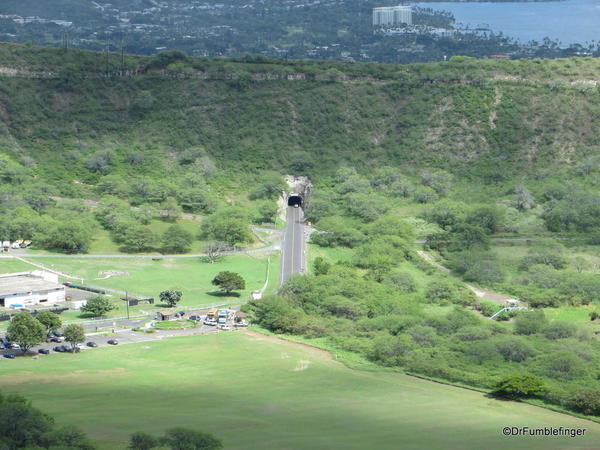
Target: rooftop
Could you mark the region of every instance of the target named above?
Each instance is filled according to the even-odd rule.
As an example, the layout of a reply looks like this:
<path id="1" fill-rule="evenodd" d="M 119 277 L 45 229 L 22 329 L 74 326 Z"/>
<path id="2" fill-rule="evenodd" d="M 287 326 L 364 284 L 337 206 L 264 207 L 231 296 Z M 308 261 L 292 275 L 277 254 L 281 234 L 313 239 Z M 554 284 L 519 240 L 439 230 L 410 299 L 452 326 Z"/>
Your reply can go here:
<path id="1" fill-rule="evenodd" d="M 0 297 L 2 297 L 17 294 L 25 294 L 30 292 L 52 290 L 60 288 L 64 288 L 64 286 L 53 282 L 47 281 L 40 277 L 28 274 L 26 275 L 19 275 L 0 277 Z"/>

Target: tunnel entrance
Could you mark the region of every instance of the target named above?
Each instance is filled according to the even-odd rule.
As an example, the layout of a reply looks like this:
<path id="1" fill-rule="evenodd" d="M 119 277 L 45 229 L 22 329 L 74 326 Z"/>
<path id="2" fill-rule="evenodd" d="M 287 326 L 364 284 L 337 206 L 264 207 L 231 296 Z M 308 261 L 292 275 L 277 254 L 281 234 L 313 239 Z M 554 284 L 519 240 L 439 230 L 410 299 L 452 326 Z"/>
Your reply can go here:
<path id="1" fill-rule="evenodd" d="M 302 198 L 300 195 L 294 194 L 290 194 L 288 197 L 288 203 L 287 201 L 288 206 L 301 207 L 302 205 Z"/>

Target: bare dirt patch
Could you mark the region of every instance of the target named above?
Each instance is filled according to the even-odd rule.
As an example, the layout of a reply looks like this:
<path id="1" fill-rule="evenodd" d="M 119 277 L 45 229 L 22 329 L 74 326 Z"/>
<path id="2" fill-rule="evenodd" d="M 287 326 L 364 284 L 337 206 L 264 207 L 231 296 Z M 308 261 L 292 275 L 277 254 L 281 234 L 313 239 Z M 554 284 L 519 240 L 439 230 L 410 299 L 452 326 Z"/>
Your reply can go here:
<path id="1" fill-rule="evenodd" d="M 333 359 L 329 351 L 319 349 L 310 345 L 291 341 L 277 337 L 265 335 L 247 329 L 240 331 L 244 334 L 248 336 L 250 340 L 255 341 L 264 341 L 273 342 L 279 344 L 284 344 L 292 346 L 298 346 L 310 351 L 310 356 L 313 356 L 322 360 L 331 361 L 341 364 Z"/>
<path id="2" fill-rule="evenodd" d="M 293 370 L 293 371 L 298 372 L 308 369 L 310 362 L 309 360 L 300 360 L 297 365 Z"/>

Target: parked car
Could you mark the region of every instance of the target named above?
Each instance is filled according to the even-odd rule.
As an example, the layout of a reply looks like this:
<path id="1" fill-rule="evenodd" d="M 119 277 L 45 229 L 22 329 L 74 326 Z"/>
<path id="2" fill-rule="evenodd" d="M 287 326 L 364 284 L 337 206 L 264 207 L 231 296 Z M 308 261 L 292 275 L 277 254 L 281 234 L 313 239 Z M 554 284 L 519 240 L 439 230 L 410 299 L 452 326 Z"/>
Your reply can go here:
<path id="1" fill-rule="evenodd" d="M 182 317 L 186 315 L 186 312 L 184 311 L 179 311 L 177 314 Z"/>
<path id="2" fill-rule="evenodd" d="M 52 349 L 56 352 L 68 352 L 69 350 L 69 348 L 65 345 L 59 345 L 61 346 L 56 346 Z"/>
<path id="3" fill-rule="evenodd" d="M 226 324 L 222 324 L 217 327 L 221 330 L 224 330 L 227 331 L 232 329 Z"/>
<path id="4" fill-rule="evenodd" d="M 108 344 L 113 345 L 118 345 L 118 340 L 114 339 L 111 339 L 107 341 Z"/>
<path id="5" fill-rule="evenodd" d="M 75 348 L 79 350 L 83 350 L 87 348 L 81 343 L 79 343 L 75 345 Z"/>
<path id="6" fill-rule="evenodd" d="M 11 354 L 4 354 L 3 357 L 9 359 L 14 359 L 15 357 L 15 355 Z"/>
<path id="7" fill-rule="evenodd" d="M 10 346 L 10 348 L 15 349 L 20 349 L 20 345 L 16 343 L 11 343 Z"/>
<path id="8" fill-rule="evenodd" d="M 49 338 L 48 337 L 47 342 L 51 342 L 60 343 L 65 341 L 65 338 L 61 336 L 53 336 Z"/>
<path id="9" fill-rule="evenodd" d="M 209 326 L 216 326 L 217 324 L 217 322 L 213 319 L 208 319 L 204 321 L 203 324 Z"/>
<path id="10" fill-rule="evenodd" d="M 52 336 L 58 337 L 62 337 L 63 335 L 60 331 L 56 330 L 52 330 L 54 331 L 50 331 L 49 335 Z"/>
<path id="11" fill-rule="evenodd" d="M 234 325 L 236 327 L 247 327 L 249 324 L 247 322 L 243 321 L 239 322 L 235 322 Z"/>
<path id="12" fill-rule="evenodd" d="M 95 348 L 99 346 L 98 345 L 96 342 L 90 341 L 86 343 L 87 347 Z"/>
<path id="13" fill-rule="evenodd" d="M 198 315 L 192 315 L 188 318 L 191 320 L 197 321 L 201 321 L 202 320 L 202 316 Z"/>
<path id="14" fill-rule="evenodd" d="M 50 350 L 42 348 L 38 350 L 38 353 L 41 354 L 49 354 L 50 352 Z"/>

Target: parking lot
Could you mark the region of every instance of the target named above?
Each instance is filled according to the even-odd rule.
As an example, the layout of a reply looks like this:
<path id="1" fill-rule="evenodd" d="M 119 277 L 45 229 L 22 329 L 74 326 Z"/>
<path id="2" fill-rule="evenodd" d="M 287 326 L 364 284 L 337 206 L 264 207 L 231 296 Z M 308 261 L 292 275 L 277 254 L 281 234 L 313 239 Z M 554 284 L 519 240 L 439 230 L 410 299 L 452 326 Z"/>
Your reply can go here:
<path id="1" fill-rule="evenodd" d="M 202 321 L 198 321 L 198 325 L 194 328 L 178 330 L 153 330 L 153 332 L 137 331 L 130 329 L 115 329 L 114 333 L 111 331 L 95 332 L 86 334 L 86 340 L 83 344 L 83 351 L 92 351 L 96 348 L 86 345 L 90 342 L 94 342 L 98 347 L 110 347 L 109 340 L 116 340 L 120 345 L 153 341 L 172 337 L 204 334 L 220 332 L 229 332 L 234 331 L 238 328 L 232 326 L 226 331 L 220 329 L 216 326 L 205 325 Z M 45 356 L 38 353 L 40 349 L 46 349 L 51 353 L 55 353 L 54 348 L 58 346 L 65 345 L 70 348 L 70 344 L 66 342 L 48 342 L 33 347 L 26 356 L 36 356 L 34 355 Z M 2 360 L 5 354 L 10 354 L 21 357 L 22 353 L 20 349 L 1 349 Z M 232 325 L 231 319 L 227 322 Z"/>

